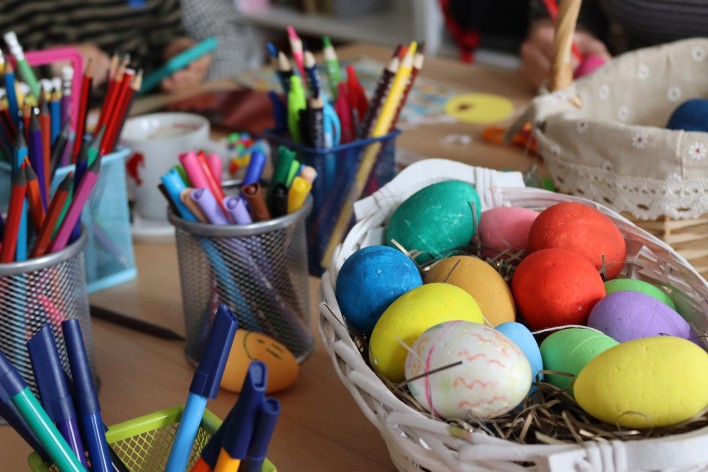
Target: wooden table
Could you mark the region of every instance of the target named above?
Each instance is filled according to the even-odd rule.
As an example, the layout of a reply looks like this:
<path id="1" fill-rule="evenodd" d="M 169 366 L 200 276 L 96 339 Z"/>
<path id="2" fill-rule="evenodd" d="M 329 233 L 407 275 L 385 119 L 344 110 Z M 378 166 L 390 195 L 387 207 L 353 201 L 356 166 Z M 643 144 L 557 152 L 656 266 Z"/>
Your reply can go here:
<path id="1" fill-rule="evenodd" d="M 336 375 L 316 329 L 316 310 L 319 278 L 310 277 L 313 330 L 317 343 L 313 354 L 303 363 L 296 383 L 288 389 L 275 394 L 282 404 L 282 412 L 268 455 L 281 471 L 371 472 L 395 470 L 378 430 L 366 420 Z M 182 342 L 162 340 L 95 319 L 92 332 L 98 372 L 101 379 L 100 401 L 105 422 L 109 425 L 184 402 L 193 372 L 184 355 Z M 134 246 L 139 275 L 135 280 L 91 295 L 91 303 L 156 323 L 183 334 L 184 328 L 175 244 L 138 243 Z M 401 134 L 398 147 L 423 155 L 453 159 L 476 165 L 526 171 L 533 163 L 520 150 L 482 143 L 479 137 L 481 127 L 455 123 L 420 125 L 417 129 Z M 514 71 L 498 70 L 427 57 L 421 76 L 443 83 L 460 92 L 479 92 L 503 95 L 511 99 L 520 111 L 533 92 Z M 15 471 L 28 470 L 26 461 L 29 449 L 10 427 L 0 427 L 0 444 L 1 470 Z M 383 61 L 389 56 L 391 49 L 358 45 L 338 51 L 344 59 L 364 55 Z M 237 395 L 221 390 L 217 399 L 209 402 L 208 408 L 220 417 L 224 417 L 235 401 Z M 454 133 L 472 135 L 472 143 L 441 144 L 442 137 Z M 164 97 L 144 99 L 133 112 L 142 113 L 164 102 Z M 215 88 L 234 85 L 222 82 L 210 85 Z"/>

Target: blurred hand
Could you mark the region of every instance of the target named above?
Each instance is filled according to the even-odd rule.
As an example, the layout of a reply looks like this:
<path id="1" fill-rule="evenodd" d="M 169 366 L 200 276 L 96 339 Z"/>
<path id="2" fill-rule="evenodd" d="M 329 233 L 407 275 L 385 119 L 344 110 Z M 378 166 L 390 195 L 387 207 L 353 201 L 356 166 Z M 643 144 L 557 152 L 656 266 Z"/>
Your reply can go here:
<path id="1" fill-rule="evenodd" d="M 203 83 L 211 63 L 211 55 L 207 54 L 192 62 L 187 67 L 176 72 L 161 83 L 161 88 L 168 93 L 178 93 L 186 91 Z M 178 38 L 171 43 L 165 50 L 163 56 L 165 61 L 177 54 L 193 46 L 195 42 L 188 38 Z"/>
<path id="2" fill-rule="evenodd" d="M 532 25 L 529 35 L 522 45 L 520 53 L 522 62 L 519 72 L 537 88 L 550 79 L 553 50 L 554 26 L 549 20 L 541 20 Z M 580 53 L 584 56 L 597 55 L 609 60 L 611 57 L 604 43 L 589 33 L 577 30 L 574 35 L 574 41 Z M 579 65 L 576 58 L 572 56 L 573 70 Z"/>
<path id="3" fill-rule="evenodd" d="M 110 66 L 110 57 L 96 45 L 92 43 L 83 43 L 79 44 L 67 45 L 77 49 L 81 53 L 85 68 L 90 58 L 92 65 L 93 74 L 92 84 L 94 88 L 99 86 L 105 82 Z M 70 65 L 69 62 L 63 61 L 52 63 L 51 68 L 53 76 L 61 76 L 61 71 L 64 66 Z M 80 74 L 84 74 L 81 70 Z"/>

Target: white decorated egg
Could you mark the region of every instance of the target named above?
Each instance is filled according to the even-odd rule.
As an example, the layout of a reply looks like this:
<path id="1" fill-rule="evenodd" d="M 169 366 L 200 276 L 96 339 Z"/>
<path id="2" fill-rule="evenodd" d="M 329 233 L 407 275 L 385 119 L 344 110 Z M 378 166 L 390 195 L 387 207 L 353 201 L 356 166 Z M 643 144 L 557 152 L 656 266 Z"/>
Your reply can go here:
<path id="1" fill-rule="evenodd" d="M 475 418 L 484 419 L 494 418 L 511 410 L 521 402 L 529 391 L 532 379 L 531 367 L 524 353 L 508 337 L 496 330 L 478 323 L 463 321 L 449 321 L 434 326 L 425 331 L 415 342 L 406 359 L 405 372 L 410 392 L 422 406 L 436 415 L 448 419 L 456 418 L 465 419 Z"/>

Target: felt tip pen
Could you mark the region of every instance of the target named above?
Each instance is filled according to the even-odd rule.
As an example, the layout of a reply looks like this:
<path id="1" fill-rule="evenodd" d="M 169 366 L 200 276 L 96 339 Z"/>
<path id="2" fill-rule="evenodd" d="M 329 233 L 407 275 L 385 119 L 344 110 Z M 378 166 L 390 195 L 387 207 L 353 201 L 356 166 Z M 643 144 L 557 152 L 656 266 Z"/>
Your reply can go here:
<path id="1" fill-rule="evenodd" d="M 212 193 L 209 188 L 199 188 L 191 190 L 190 195 L 193 200 L 201 210 L 206 217 L 209 223 L 216 225 L 228 225 L 229 221 Z"/>
<path id="2" fill-rule="evenodd" d="M 69 319 L 61 323 L 62 330 L 73 383 L 76 405 L 78 412 L 81 429 L 86 442 L 85 447 L 88 449 L 92 472 L 113 472 L 109 448 L 106 440 L 98 397 L 93 384 L 92 374 L 87 355 L 79 322 L 77 319 Z"/>
<path id="3" fill-rule="evenodd" d="M 239 196 L 230 195 L 226 198 L 224 203 L 229 213 L 229 217 L 232 223 L 240 225 L 248 224 L 252 223 L 252 219 L 249 213 L 244 200 Z"/>
<path id="4" fill-rule="evenodd" d="M 197 217 L 189 209 L 183 202 L 181 198 L 181 194 L 186 188 L 185 184 L 176 169 L 172 168 L 160 177 L 160 178 L 171 201 L 177 209 L 180 217 L 187 221 L 194 222 L 198 221 Z"/>
<path id="5" fill-rule="evenodd" d="M 195 201 L 191 198 L 191 192 L 195 189 L 191 188 L 186 188 L 180 192 L 180 199 L 190 212 L 196 217 L 199 222 L 204 223 L 209 223 L 207 218 Z"/>
<path id="6" fill-rule="evenodd" d="M 242 184 L 243 186 L 260 181 L 267 159 L 265 154 L 259 150 L 254 150 L 251 155 Z"/>
<path id="7" fill-rule="evenodd" d="M 277 151 L 278 155 L 277 163 L 276 163 L 271 180 L 271 188 L 273 188 L 277 185 L 286 183 L 292 162 L 296 159 L 296 153 L 290 150 L 284 146 L 280 146 Z"/>
<path id="8" fill-rule="evenodd" d="M 306 95 L 303 86 L 302 80 L 297 76 L 293 75 L 290 80 L 290 88 L 287 97 L 287 110 L 288 114 L 287 118 L 288 128 L 292 139 L 297 143 L 303 143 L 302 135 L 300 131 L 300 111 L 307 109 Z"/>
<path id="9" fill-rule="evenodd" d="M 283 183 L 278 183 L 272 190 L 270 194 L 271 197 L 270 202 L 270 213 L 273 218 L 276 218 L 287 214 L 288 206 L 288 187 Z"/>
<path id="10" fill-rule="evenodd" d="M 288 205 L 287 210 L 288 214 L 293 213 L 300 209 L 303 205 L 312 188 L 312 184 L 300 176 L 294 177 L 294 179 L 288 193 L 288 199 L 287 201 Z"/>
<path id="11" fill-rule="evenodd" d="M 2 385 L 0 385 L 0 415 L 25 441 L 45 462 L 49 462 L 51 459 L 45 450 L 20 414 Z"/>
<path id="12" fill-rule="evenodd" d="M 242 186 L 241 192 L 246 200 L 251 211 L 251 214 L 254 221 L 265 221 L 271 219 L 271 216 L 265 201 L 260 183 L 256 182 L 243 187 Z"/>
<path id="13" fill-rule="evenodd" d="M 85 457 L 85 452 L 82 441 L 72 397 L 68 387 L 58 350 L 50 326 L 46 324 L 26 343 L 41 402 L 50 418 L 54 421 L 58 429 L 79 459 L 84 467 L 88 468 Z"/>
<path id="14" fill-rule="evenodd" d="M 266 398 L 259 408 L 255 425 L 246 458 L 242 463 L 239 472 L 260 472 L 264 463 L 271 438 L 281 411 L 280 402 L 275 398 Z"/>
<path id="15" fill-rule="evenodd" d="M 215 467 L 213 472 L 229 472 L 237 470 L 241 460 L 245 458 L 251 441 L 259 409 L 264 400 L 267 381 L 267 367 L 262 361 L 254 360 L 249 365 L 244 384 L 234 408 L 234 413 L 228 424 L 222 443 L 222 447 Z"/>
<path id="16" fill-rule="evenodd" d="M 168 60 L 164 65 L 145 77 L 140 90 L 140 94 L 144 94 L 150 91 L 160 84 L 165 79 L 174 73 L 186 67 L 192 62 L 216 49 L 218 45 L 218 39 L 214 36 L 207 38 L 188 49 L 177 54 Z"/>
<path id="17" fill-rule="evenodd" d="M 46 450 L 51 459 L 61 472 L 85 472 L 86 470 L 61 434 L 51 420 L 44 409 L 31 391 L 19 372 L 9 361 L 1 351 L 0 353 L 0 383 L 16 408 L 31 430 Z"/>
<path id="18" fill-rule="evenodd" d="M 196 370 L 189 389 L 189 393 L 166 465 L 165 472 L 184 472 L 186 468 L 207 401 L 216 397 L 224 371 L 226 363 L 238 325 L 237 318 L 226 305 L 222 304 L 218 308 L 216 314 L 202 358 Z"/>

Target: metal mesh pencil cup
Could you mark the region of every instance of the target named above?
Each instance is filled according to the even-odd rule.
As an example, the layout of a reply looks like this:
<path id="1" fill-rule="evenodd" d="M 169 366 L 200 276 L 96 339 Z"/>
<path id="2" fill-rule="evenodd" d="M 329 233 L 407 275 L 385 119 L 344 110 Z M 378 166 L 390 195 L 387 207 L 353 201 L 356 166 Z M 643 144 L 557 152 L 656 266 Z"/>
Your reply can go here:
<path id="1" fill-rule="evenodd" d="M 322 260 L 338 217 L 343 207 L 355 203 L 349 197 L 349 191 L 354 182 L 354 177 L 368 146 L 381 141 L 381 148 L 363 194 L 358 197 L 368 196 L 390 181 L 395 175 L 395 141 L 401 130 L 396 130 L 382 137 L 358 140 L 347 144 L 325 149 L 318 149 L 300 145 L 269 129 L 265 134 L 271 147 L 273 159 L 277 156 L 276 148 L 282 145 L 295 152 L 300 163 L 314 167 L 318 175 L 312 186 L 313 210 L 308 218 L 307 223 L 308 265 L 311 274 L 318 276 L 327 268 L 328 262 Z"/>
<path id="2" fill-rule="evenodd" d="M 312 332 L 307 265 L 307 251 L 305 232 L 305 220 L 313 205 L 309 198 L 303 207 L 296 212 L 276 219 L 244 225 L 215 225 L 188 222 L 170 213 L 169 220 L 176 228 L 176 239 L 186 336 L 186 356 L 191 363 L 198 364 L 206 344 L 214 315 L 219 304 L 224 303 L 237 315 L 240 329 L 262 333 L 282 343 L 300 362 L 308 356 L 314 347 L 314 337 Z"/>
<path id="3" fill-rule="evenodd" d="M 99 178 L 82 212 L 81 220 L 86 227 L 88 239 L 84 252 L 87 286 L 89 294 L 136 278 L 137 273 L 133 250 L 125 171 L 125 157 L 129 154 L 129 149 L 120 149 L 102 157 Z M 5 163 L 0 163 L 0 206 L 6 208 L 9 200 L 10 178 L 10 167 Z M 58 168 L 51 183 L 52 194 L 65 176 L 76 169 L 74 165 Z"/>
<path id="4" fill-rule="evenodd" d="M 88 238 L 86 232 L 82 230 L 81 237 L 60 251 L 42 257 L 19 262 L 0 264 L 0 349 L 20 372 L 34 393 L 38 394 L 26 345 L 27 341 L 41 328 L 48 323 L 53 333 L 64 369 L 70 371 L 61 328 L 61 322 L 68 319 L 78 319 L 80 324 L 91 369 L 94 374 L 94 380 L 97 380 L 83 255 Z"/>
<path id="5" fill-rule="evenodd" d="M 106 434 L 107 441 L 116 454 L 131 472 L 154 472 L 164 470 L 183 410 L 183 405 L 179 405 L 136 418 L 111 426 Z M 220 426 L 221 420 L 208 410 L 205 410 L 194 444 L 192 453 L 190 457 L 188 470 L 195 462 L 201 450 Z M 57 471 L 55 466 L 43 462 L 37 453 L 32 452 L 28 459 L 29 466 L 33 472 L 42 472 Z M 262 472 L 276 472 L 275 466 L 266 459 L 262 468 Z"/>

